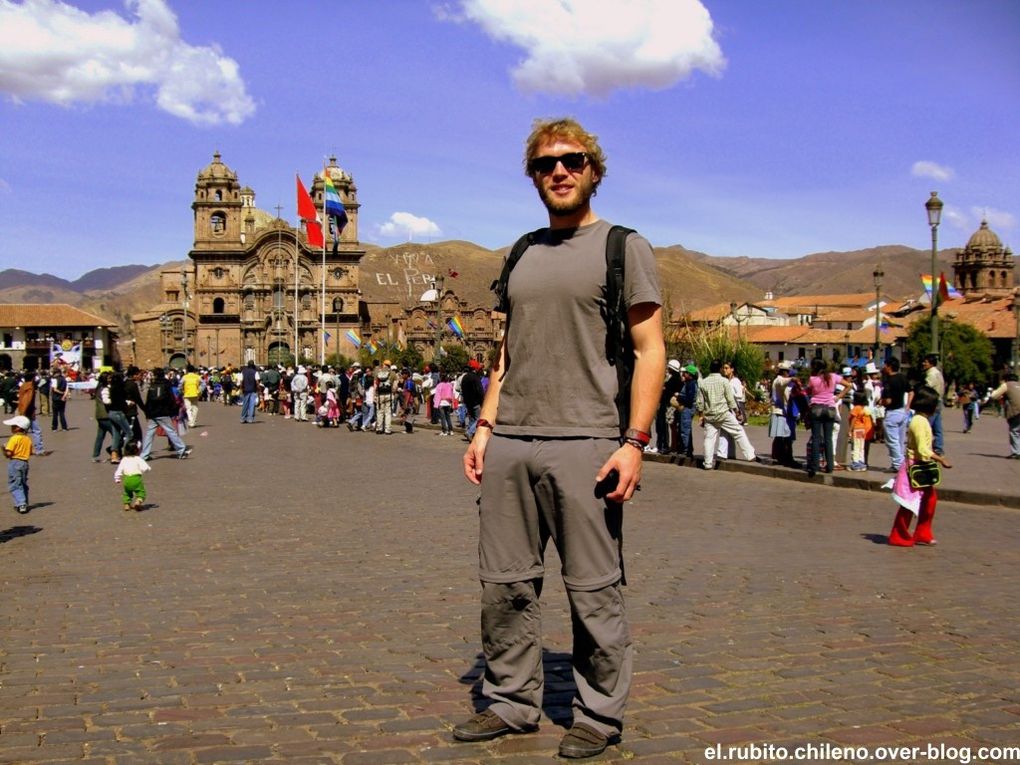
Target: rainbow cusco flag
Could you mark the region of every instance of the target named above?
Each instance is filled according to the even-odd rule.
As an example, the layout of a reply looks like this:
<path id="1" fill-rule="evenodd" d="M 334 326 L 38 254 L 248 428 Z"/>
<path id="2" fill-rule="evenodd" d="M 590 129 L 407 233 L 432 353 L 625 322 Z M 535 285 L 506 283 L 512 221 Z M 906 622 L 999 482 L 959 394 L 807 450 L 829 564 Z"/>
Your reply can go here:
<path id="1" fill-rule="evenodd" d="M 454 334 L 459 338 L 463 338 L 464 332 L 463 326 L 459 316 L 455 316 L 448 320 L 447 325 Z"/>

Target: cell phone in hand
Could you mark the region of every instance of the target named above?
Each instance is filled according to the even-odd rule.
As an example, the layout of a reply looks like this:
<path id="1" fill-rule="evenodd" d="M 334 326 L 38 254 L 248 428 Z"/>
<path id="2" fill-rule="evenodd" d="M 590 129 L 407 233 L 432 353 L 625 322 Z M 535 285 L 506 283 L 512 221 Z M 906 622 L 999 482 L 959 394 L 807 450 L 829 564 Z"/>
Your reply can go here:
<path id="1" fill-rule="evenodd" d="M 594 495 L 597 498 L 602 499 L 617 489 L 620 477 L 618 471 L 614 469 L 609 472 L 603 479 L 595 484 Z"/>

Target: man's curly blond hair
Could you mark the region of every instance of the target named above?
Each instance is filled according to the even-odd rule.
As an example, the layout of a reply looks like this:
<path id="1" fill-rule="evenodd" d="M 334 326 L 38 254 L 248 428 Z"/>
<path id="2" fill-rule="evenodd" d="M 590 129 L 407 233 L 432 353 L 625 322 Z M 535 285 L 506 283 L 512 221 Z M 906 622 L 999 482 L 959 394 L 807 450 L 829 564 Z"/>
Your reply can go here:
<path id="1" fill-rule="evenodd" d="M 547 142 L 562 139 L 575 142 L 583 146 L 596 177 L 594 183 L 595 189 L 606 174 L 606 157 L 598 142 L 597 136 L 585 130 L 577 120 L 569 117 L 552 119 L 535 119 L 532 126 L 532 131 L 527 140 L 524 161 L 524 170 L 527 177 L 532 177 L 529 167 L 530 160 L 535 157 L 539 146 Z"/>

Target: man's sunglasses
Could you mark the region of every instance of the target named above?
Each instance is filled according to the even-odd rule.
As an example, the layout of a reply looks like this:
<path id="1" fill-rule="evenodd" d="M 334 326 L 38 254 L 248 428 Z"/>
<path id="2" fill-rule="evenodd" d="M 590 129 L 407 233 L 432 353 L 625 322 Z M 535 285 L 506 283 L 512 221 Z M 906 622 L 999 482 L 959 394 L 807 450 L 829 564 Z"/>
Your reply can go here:
<path id="1" fill-rule="evenodd" d="M 558 163 L 562 163 L 564 168 L 569 172 L 574 173 L 582 171 L 588 160 L 588 154 L 584 152 L 570 152 L 556 156 L 541 156 L 532 158 L 528 163 L 528 168 L 530 173 L 548 174 L 554 171 Z"/>

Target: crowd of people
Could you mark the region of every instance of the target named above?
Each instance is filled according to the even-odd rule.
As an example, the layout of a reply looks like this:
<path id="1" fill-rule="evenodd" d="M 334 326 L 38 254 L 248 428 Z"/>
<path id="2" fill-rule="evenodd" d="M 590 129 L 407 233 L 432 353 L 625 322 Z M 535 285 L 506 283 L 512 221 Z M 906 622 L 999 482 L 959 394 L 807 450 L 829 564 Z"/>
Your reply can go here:
<path id="1" fill-rule="evenodd" d="M 746 390 L 731 361 L 717 360 L 704 375 L 695 364 L 670 360 L 656 417 L 653 440 L 644 451 L 695 458 L 695 440 L 699 437 L 705 470 L 728 458 L 761 461 L 746 434 L 748 396 L 768 399 L 772 463 L 806 471 L 810 477 L 819 472 L 881 470 L 896 475 L 908 457 L 908 434 L 915 392 L 921 383 L 936 391 L 938 404 L 930 419 L 934 454 L 942 455 L 944 410 L 959 410 L 964 434 L 969 432 L 985 408 L 1000 405 L 1008 427 L 1009 459 L 1020 459 L 1020 383 L 1009 373 L 995 389 L 970 382 L 947 387 L 934 355 L 922 359 L 920 378 L 908 382 L 896 357 L 889 357 L 880 369 L 872 360 L 852 361 L 838 371 L 819 358 L 806 366 L 784 361 L 777 365 L 774 378 Z M 128 368 L 125 372 L 104 372 L 85 383 L 93 395 L 96 432 L 91 459 L 118 464 L 131 443 L 141 461 L 149 461 L 156 437 L 165 437 L 178 458 L 185 459 L 193 452 L 185 442 L 187 431 L 198 424 L 199 404 L 214 403 L 241 407 L 241 423 L 253 422 L 257 414 L 382 435 L 411 431 L 420 418 L 439 427 L 438 435 L 451 436 L 457 427 L 471 440 L 489 380 L 475 360 L 454 375 L 428 363 L 421 372 L 395 366 L 387 358 L 364 366 L 356 361 L 343 369 L 328 365 L 255 366 L 253 362 L 238 368 L 169 370 Z M 0 376 L 0 404 L 6 413 L 26 417 L 22 431 L 32 445 L 32 456 L 45 456 L 42 423 L 48 418 L 51 431 L 68 430 L 66 407 L 74 382 L 60 367 L 44 372 L 9 372 Z M 889 465 L 876 466 L 872 446 L 884 445 Z M 799 428 L 807 434 L 802 460 L 794 455 Z M 15 499 L 15 508 L 28 508 L 28 502 Z"/>
<path id="2" fill-rule="evenodd" d="M 772 463 L 805 471 L 809 474 L 847 470 L 861 472 L 876 469 L 872 461 L 872 444 L 881 444 L 888 452 L 889 464 L 877 468 L 895 474 L 904 461 L 913 392 L 923 384 L 936 390 L 939 402 L 931 419 L 934 450 L 940 454 L 944 448 L 943 417 L 945 410 L 959 409 L 963 433 L 968 433 L 983 410 L 998 406 L 1009 427 L 1010 459 L 1020 459 L 1020 387 L 1014 374 L 1005 374 L 996 388 L 966 381 L 948 387 L 934 354 L 924 356 L 912 380 L 903 375 L 898 358 L 891 356 L 879 366 L 869 356 L 838 367 L 818 358 L 809 363 L 784 361 L 775 366 L 772 377 L 763 379 L 749 389 L 736 375 L 733 361 L 717 360 L 705 376 L 695 364 L 670 359 L 655 422 L 653 443 L 644 449 L 647 453 L 672 454 L 694 459 L 696 436 L 693 426 L 697 420 L 704 429 L 704 467 L 711 469 L 718 458 L 757 459 L 753 447 L 745 440 L 749 398 L 766 403 Z M 794 454 L 798 428 L 807 433 L 801 460 Z"/>
<path id="3" fill-rule="evenodd" d="M 330 428 L 345 427 L 349 430 L 390 435 L 397 432 L 393 427 L 402 425 L 405 432 L 412 432 L 418 418 L 424 416 L 430 423 L 441 427 L 440 435 L 452 435 L 454 416 L 468 438 L 472 435 L 488 382 L 479 362 L 472 360 L 459 372 L 441 372 L 437 364 L 426 364 L 421 372 L 382 359 L 363 366 L 359 361 L 340 368 L 331 365 L 257 366 L 252 361 L 237 369 L 228 366 L 221 370 L 203 370 L 197 375 L 196 394 L 192 404 L 196 409 L 198 400 L 241 406 L 241 423 L 253 423 L 259 414 L 315 423 L 317 427 Z"/>

